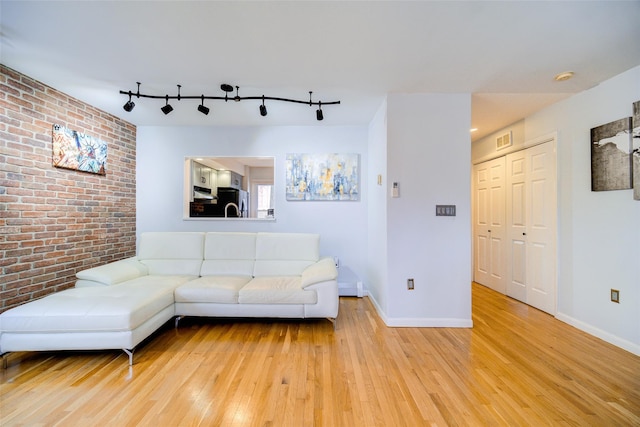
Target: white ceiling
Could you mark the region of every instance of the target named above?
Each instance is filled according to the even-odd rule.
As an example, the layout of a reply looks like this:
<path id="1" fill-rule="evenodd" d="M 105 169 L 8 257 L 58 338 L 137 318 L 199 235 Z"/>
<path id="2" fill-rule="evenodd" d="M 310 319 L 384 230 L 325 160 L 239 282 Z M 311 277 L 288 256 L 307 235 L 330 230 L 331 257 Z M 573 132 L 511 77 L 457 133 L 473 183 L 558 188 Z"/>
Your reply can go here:
<path id="1" fill-rule="evenodd" d="M 267 102 L 268 117 L 258 115 L 258 101 L 231 102 L 205 101 L 212 111 L 207 117 L 196 111 L 197 100 L 172 101 L 175 110 L 166 117 L 160 110 L 165 100 L 133 99 L 137 107 L 129 114 L 121 107 L 128 99 L 118 91 L 136 90 L 136 81 L 142 82 L 141 93 L 177 95 L 177 84 L 182 84 L 181 95 L 225 95 L 219 88 L 221 82 L 240 86 L 240 96 L 273 96 L 308 100 L 312 90 L 314 101 L 341 100 L 340 106 L 324 106 L 324 125 L 368 124 L 387 93 L 472 93 L 472 127 L 479 127 L 475 140 L 566 97 L 591 87 L 640 64 L 640 1 L 408 1 L 98 1 L 1 1 L 1 63 L 137 125 L 316 125 L 314 107 L 297 104 Z M 564 82 L 554 82 L 553 75 L 571 69 L 576 77 Z"/>

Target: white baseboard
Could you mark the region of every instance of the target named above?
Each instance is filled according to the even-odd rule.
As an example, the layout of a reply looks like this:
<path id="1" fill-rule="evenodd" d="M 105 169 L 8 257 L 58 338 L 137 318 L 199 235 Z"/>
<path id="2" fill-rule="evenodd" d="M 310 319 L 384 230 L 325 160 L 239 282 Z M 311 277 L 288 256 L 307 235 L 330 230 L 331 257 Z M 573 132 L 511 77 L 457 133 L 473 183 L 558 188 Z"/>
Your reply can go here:
<path id="1" fill-rule="evenodd" d="M 640 356 L 640 345 L 631 342 L 616 336 L 593 326 L 562 313 L 557 313 L 555 317 L 559 320 L 598 338 L 599 338 L 611 344 L 621 348 L 634 354 Z"/>
<path id="2" fill-rule="evenodd" d="M 385 323 L 390 327 L 431 327 L 454 328 L 473 328 L 473 323 L 471 319 L 449 318 L 389 318 Z"/>
<path id="3" fill-rule="evenodd" d="M 401 318 L 389 317 L 384 313 L 376 300 L 367 292 L 367 295 L 373 304 L 378 314 L 385 324 L 390 327 L 441 327 L 464 328 L 469 328 L 473 327 L 473 321 L 470 319 L 448 318 Z"/>
<path id="4" fill-rule="evenodd" d="M 338 285 L 339 296 L 352 296 L 361 297 L 365 296 L 365 291 L 363 287 L 363 283 L 361 281 L 353 282 L 340 282 L 339 280 Z"/>

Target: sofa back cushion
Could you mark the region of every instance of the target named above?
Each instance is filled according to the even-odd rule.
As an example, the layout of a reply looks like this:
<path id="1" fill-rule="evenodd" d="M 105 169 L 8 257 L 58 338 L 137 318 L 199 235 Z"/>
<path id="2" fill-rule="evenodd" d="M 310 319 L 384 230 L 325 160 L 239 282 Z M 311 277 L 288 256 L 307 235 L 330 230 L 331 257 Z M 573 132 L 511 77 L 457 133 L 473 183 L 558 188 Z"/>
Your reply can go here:
<path id="1" fill-rule="evenodd" d="M 227 276 L 231 275 L 236 276 L 252 276 L 253 272 L 256 249 L 256 233 L 228 232 L 210 232 L 206 233 L 204 247 L 204 259 L 200 273 L 201 276 Z"/>
<path id="2" fill-rule="evenodd" d="M 184 275 L 199 276 L 203 258 L 205 233 L 195 232 L 147 232 L 141 234 L 138 255 L 139 261 L 148 267 L 150 275 Z"/>
<path id="3" fill-rule="evenodd" d="M 300 276 L 305 268 L 319 260 L 319 234 L 291 233 L 257 233 L 256 238 L 256 258 L 254 272 L 254 277 L 265 276 Z"/>

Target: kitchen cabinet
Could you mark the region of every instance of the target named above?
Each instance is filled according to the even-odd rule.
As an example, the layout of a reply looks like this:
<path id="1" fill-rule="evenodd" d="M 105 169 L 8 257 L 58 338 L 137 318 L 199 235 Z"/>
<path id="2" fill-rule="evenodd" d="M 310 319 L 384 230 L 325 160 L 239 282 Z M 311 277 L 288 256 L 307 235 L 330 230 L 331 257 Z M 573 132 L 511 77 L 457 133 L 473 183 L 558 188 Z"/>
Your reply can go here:
<path id="1" fill-rule="evenodd" d="M 215 175 L 216 171 L 210 167 L 207 166 L 194 161 L 192 163 L 193 185 L 196 186 L 210 189 L 215 188 Z"/>
<path id="2" fill-rule="evenodd" d="M 242 189 L 242 181 L 243 177 L 237 173 L 229 170 L 223 171 L 218 171 L 217 187 L 228 187 L 238 189 Z"/>

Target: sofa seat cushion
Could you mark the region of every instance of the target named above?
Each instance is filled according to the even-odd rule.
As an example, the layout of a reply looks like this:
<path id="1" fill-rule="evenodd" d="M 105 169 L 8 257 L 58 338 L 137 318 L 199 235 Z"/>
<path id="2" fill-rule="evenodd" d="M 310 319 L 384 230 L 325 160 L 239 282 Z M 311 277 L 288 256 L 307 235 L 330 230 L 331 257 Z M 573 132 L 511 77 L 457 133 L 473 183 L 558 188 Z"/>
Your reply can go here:
<path id="1" fill-rule="evenodd" d="M 176 289 L 175 294 L 175 298 L 176 302 L 188 302 L 219 303 L 238 304 L 239 290 L 253 279 L 251 276 L 203 276 L 184 285 Z"/>
<path id="2" fill-rule="evenodd" d="M 5 332 L 33 332 L 46 333 L 65 332 L 126 331 L 135 329 L 156 314 L 174 303 L 174 289 L 193 278 L 188 276 L 145 276 L 121 284 L 102 287 L 90 287 L 74 288 L 55 293 L 11 309 L 0 315 L 0 331 Z"/>
<path id="3" fill-rule="evenodd" d="M 255 278 L 239 290 L 239 303 L 244 304 L 315 304 L 317 301 L 317 293 L 313 290 L 303 290 L 301 284 L 301 278 L 298 276 L 266 276 Z"/>

